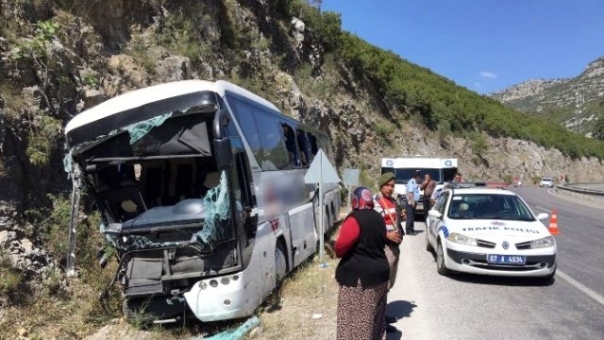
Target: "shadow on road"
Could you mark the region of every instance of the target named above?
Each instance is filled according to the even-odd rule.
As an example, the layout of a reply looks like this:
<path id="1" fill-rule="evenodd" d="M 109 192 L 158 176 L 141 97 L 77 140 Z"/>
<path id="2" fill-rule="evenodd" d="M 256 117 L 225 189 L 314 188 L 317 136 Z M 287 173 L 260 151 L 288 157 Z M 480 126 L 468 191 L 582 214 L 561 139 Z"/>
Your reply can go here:
<path id="1" fill-rule="evenodd" d="M 386 340 L 400 340 L 402 337 L 402 332 L 399 330 L 395 331 L 397 332 L 387 333 Z"/>
<path id="2" fill-rule="evenodd" d="M 547 280 L 543 278 L 513 277 L 484 276 L 480 275 L 466 274 L 459 273 L 448 276 L 452 279 L 461 282 L 476 284 L 509 286 L 526 287 L 535 287 L 550 286 L 554 284 L 555 278 L 551 280 Z"/>
<path id="3" fill-rule="evenodd" d="M 400 300 L 395 301 L 391 302 L 387 305 L 387 314 L 399 320 L 408 317 L 410 317 L 413 310 L 417 305 L 412 302 Z M 401 339 L 402 335 L 401 329 L 396 331 L 397 332 L 387 333 L 387 340 L 397 340 Z"/>
<path id="4" fill-rule="evenodd" d="M 388 303 L 387 308 L 387 314 L 399 320 L 406 317 L 410 317 L 413 310 L 417 306 L 415 303 L 407 301 L 398 300 Z"/>

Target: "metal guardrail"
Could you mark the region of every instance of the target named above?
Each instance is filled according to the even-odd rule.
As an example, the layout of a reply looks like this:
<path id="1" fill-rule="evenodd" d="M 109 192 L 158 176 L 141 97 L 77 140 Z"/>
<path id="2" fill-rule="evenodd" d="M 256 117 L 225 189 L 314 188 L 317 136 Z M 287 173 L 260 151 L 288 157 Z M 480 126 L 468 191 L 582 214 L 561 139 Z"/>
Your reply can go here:
<path id="1" fill-rule="evenodd" d="M 555 185 L 556 192 L 565 195 L 577 198 L 583 200 L 591 202 L 600 204 L 604 204 L 604 190 L 600 190 L 596 189 L 586 188 L 586 186 L 600 187 L 604 188 L 604 184 L 590 183 L 575 183 L 577 184 Z"/>

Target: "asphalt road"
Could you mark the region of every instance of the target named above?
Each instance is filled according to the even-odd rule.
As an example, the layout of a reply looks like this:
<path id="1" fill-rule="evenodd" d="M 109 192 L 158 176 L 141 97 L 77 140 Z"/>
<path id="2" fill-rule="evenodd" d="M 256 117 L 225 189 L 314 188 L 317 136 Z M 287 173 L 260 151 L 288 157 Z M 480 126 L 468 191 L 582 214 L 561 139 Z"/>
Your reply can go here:
<path id="1" fill-rule="evenodd" d="M 529 279 L 503 278 L 468 275 L 444 277 L 437 274 L 433 255 L 424 248 L 424 233 L 406 237 L 403 242 L 397 282 L 389 295 L 388 312 L 401 318 L 395 325 L 401 332 L 388 334 L 388 339 L 422 340 L 437 339 L 483 339 L 492 340 L 507 339 L 604 339 L 604 225 L 604 209 L 597 209 L 576 204 L 550 195 L 545 188 L 514 188 L 527 201 L 536 214 L 556 208 L 560 233 L 556 238 L 558 245 L 558 271 L 553 284 L 543 285 Z M 425 230 L 422 222 L 416 224 L 416 230 Z"/>

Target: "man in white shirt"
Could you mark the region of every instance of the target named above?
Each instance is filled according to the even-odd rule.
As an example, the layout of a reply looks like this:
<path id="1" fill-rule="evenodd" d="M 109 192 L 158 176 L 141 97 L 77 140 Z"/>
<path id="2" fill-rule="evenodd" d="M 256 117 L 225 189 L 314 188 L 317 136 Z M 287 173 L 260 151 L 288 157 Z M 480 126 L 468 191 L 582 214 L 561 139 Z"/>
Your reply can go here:
<path id="1" fill-rule="evenodd" d="M 406 189 L 406 195 L 407 199 L 406 208 L 406 213 L 407 217 L 406 222 L 406 235 L 415 235 L 414 225 L 416 208 L 418 202 L 420 198 L 419 186 L 417 183 L 420 177 L 420 172 L 416 171 L 411 179 L 407 182 Z"/>

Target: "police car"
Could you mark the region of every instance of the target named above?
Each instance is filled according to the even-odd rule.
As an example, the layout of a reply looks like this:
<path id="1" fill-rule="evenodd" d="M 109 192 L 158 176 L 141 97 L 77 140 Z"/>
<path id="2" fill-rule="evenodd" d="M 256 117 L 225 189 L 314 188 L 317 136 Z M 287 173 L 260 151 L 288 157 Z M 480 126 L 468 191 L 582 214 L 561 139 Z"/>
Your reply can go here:
<path id="1" fill-rule="evenodd" d="M 549 217 L 546 213 L 535 215 L 522 198 L 515 193 L 507 190 L 471 187 L 448 189 L 441 194 L 433 208 L 429 211 L 426 223 L 426 249 L 435 252 L 438 274 L 445 275 L 456 272 L 501 276 L 540 277 L 548 281 L 555 275 L 557 247 L 555 240 L 545 225 Z"/>

